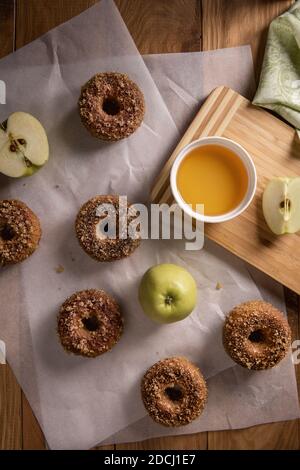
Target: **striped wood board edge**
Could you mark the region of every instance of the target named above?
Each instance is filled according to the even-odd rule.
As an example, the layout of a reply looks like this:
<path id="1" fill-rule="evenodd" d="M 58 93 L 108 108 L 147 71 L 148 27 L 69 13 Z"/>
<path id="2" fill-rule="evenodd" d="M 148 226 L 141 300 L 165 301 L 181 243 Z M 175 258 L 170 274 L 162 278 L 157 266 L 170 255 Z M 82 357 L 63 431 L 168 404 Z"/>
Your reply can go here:
<path id="1" fill-rule="evenodd" d="M 294 291 L 300 295 L 300 234 L 285 235 L 278 237 L 272 234 L 266 225 L 262 212 L 261 204 L 262 194 L 268 180 L 276 176 L 300 176 L 300 143 L 293 128 L 266 111 L 254 106 L 246 99 L 231 89 L 224 87 L 218 87 L 209 96 L 175 149 L 170 158 L 162 170 L 153 188 L 151 195 L 152 202 L 173 204 L 174 200 L 170 189 L 169 178 L 171 166 L 179 151 L 187 144 L 201 137 L 215 135 L 227 137 L 239 143 L 250 153 L 256 166 L 258 177 L 257 189 L 253 202 L 243 214 L 231 221 L 219 224 L 205 224 L 205 235 L 209 238 Z"/>

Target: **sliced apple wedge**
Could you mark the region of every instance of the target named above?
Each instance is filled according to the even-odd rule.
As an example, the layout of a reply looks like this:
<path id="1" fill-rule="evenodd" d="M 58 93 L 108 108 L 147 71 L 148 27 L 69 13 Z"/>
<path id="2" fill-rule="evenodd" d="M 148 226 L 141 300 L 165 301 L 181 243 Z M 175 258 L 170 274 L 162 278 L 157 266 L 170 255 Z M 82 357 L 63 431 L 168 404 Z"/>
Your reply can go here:
<path id="1" fill-rule="evenodd" d="M 263 212 L 266 222 L 272 232 L 277 235 L 281 235 L 287 233 L 294 233 L 300 231 L 300 177 L 291 178 L 283 177 L 279 177 L 271 180 L 268 184 L 263 194 L 263 198 L 262 202 Z"/>
<path id="2" fill-rule="evenodd" d="M 30 114 L 22 112 L 15 112 L 9 116 L 5 126 L 1 125 L 0 132 L 0 172 L 8 176 L 17 178 L 24 176 L 30 176 L 43 166 L 48 161 L 49 155 L 49 146 L 47 136 L 44 128 L 38 120 Z"/>

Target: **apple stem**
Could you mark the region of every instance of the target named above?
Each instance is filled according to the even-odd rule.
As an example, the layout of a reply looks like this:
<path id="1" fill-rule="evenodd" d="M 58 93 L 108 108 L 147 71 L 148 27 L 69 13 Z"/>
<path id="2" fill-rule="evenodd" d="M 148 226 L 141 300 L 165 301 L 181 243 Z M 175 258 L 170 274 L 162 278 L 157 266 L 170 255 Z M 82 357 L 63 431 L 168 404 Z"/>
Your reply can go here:
<path id="1" fill-rule="evenodd" d="M 172 297 L 168 295 L 169 296 L 166 296 L 165 300 L 165 304 L 167 305 L 171 305 L 173 303 L 173 299 Z"/>

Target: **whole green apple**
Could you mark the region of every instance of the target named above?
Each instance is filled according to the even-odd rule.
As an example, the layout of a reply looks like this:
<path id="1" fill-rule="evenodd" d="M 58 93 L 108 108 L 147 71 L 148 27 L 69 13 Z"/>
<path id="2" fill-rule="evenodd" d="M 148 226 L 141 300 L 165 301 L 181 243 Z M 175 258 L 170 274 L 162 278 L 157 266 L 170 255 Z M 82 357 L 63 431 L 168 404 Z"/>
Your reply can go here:
<path id="1" fill-rule="evenodd" d="M 147 270 L 142 279 L 139 288 L 139 301 L 146 315 L 158 323 L 170 323 L 179 321 L 184 319 L 192 312 L 195 307 L 197 298 L 197 288 L 195 280 L 187 270 L 180 266 L 173 264 L 159 264 Z"/>

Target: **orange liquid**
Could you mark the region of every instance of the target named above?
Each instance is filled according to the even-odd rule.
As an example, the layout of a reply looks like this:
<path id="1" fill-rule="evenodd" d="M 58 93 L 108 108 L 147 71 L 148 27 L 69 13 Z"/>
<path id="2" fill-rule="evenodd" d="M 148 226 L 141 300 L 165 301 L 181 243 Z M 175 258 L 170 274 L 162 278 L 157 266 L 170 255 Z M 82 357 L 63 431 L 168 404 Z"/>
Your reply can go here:
<path id="1" fill-rule="evenodd" d="M 220 215 L 227 213 L 237 207 L 243 199 L 246 193 L 248 185 L 248 177 L 246 168 L 238 156 L 233 152 L 227 148 L 216 145 L 205 145 L 191 151 L 184 159 L 178 168 L 177 177 L 177 186 L 182 198 L 186 203 L 191 204 L 194 210 L 196 210 L 196 204 L 204 204 L 204 214 L 209 216 Z"/>

